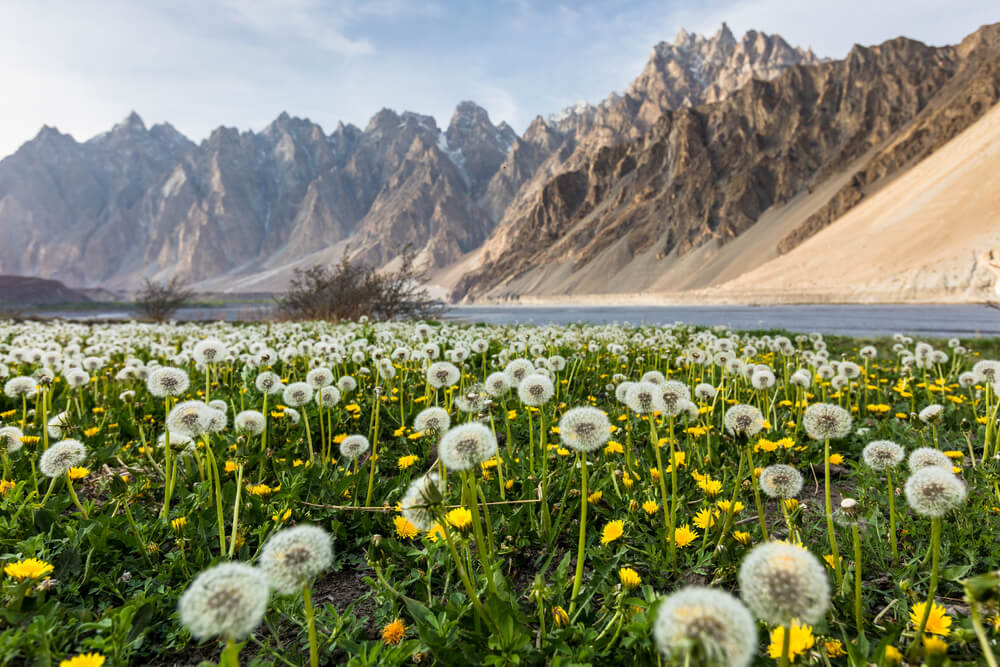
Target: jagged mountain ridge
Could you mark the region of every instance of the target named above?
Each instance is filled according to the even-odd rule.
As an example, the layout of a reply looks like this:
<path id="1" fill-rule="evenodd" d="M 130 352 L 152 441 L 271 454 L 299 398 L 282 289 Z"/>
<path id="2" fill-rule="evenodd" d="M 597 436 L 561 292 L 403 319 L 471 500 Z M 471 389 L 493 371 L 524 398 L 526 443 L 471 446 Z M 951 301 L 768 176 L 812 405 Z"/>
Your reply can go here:
<path id="1" fill-rule="evenodd" d="M 507 218 L 485 247 L 483 266 L 465 276 L 453 293 L 454 298 L 508 298 L 522 296 L 670 290 L 658 280 L 694 249 L 725 245 L 754 226 L 764 213 L 846 175 L 848 181 L 813 213 L 767 250 L 785 253 L 858 203 L 867 195 L 951 139 L 982 116 L 1000 97 L 1000 26 L 986 26 L 956 47 L 934 48 L 902 37 L 871 48 L 856 46 L 844 60 L 790 68 L 771 81 L 754 80 L 721 101 L 663 113 L 653 127 L 633 141 L 589 151 L 507 213 Z"/>
<path id="2" fill-rule="evenodd" d="M 516 216 L 533 191 L 558 172 L 583 160 L 597 147 L 636 138 L 663 109 L 695 100 L 717 99 L 753 76 L 771 77 L 792 63 L 817 63 L 812 53 L 790 48 L 781 38 L 751 32 L 738 42 L 725 25 L 710 39 L 681 33 L 674 44 L 658 44 L 647 67 L 625 93 L 552 120 L 536 119 L 521 138 L 506 124 L 493 125 L 486 112 L 472 102 L 461 102 L 445 131 L 430 116 L 382 110 L 363 129 L 341 124 L 329 136 L 315 123 L 283 114 L 259 134 L 222 127 L 196 146 L 166 124 L 147 129 L 135 113 L 107 133 L 81 143 L 48 127 L 0 165 L 0 271 L 51 277 L 79 286 L 133 287 L 141 278 L 178 275 L 192 282 L 221 281 L 263 273 L 281 275 L 325 247 L 384 265 L 407 243 L 415 247 L 430 268 L 441 268 L 481 246 L 497 225 Z"/>

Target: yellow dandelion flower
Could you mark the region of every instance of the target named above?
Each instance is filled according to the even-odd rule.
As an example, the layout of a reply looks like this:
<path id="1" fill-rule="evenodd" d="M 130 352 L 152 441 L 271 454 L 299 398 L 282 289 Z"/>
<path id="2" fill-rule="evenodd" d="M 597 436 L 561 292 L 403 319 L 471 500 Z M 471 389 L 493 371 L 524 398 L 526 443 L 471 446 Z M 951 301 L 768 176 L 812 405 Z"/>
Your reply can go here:
<path id="1" fill-rule="evenodd" d="M 397 464 L 399 469 L 405 469 L 410 467 L 420 459 L 417 455 L 407 455 L 398 458 Z"/>
<path id="2" fill-rule="evenodd" d="M 714 525 L 716 515 L 710 508 L 702 508 L 696 515 L 693 521 L 694 525 L 698 528 L 705 530 Z"/>
<path id="3" fill-rule="evenodd" d="M 228 474 L 237 471 L 237 466 L 235 462 L 231 460 L 226 460 L 224 466 L 224 472 Z"/>
<path id="4" fill-rule="evenodd" d="M 394 645 L 398 644 L 405 638 L 406 626 L 400 618 L 397 618 L 384 627 L 382 631 L 382 639 L 387 644 Z"/>
<path id="5" fill-rule="evenodd" d="M 692 543 L 699 537 L 699 533 L 691 529 L 688 525 L 684 525 L 675 529 L 674 539 L 677 547 L 682 548 Z"/>
<path id="6" fill-rule="evenodd" d="M 834 658 L 847 654 L 840 639 L 832 639 L 826 641 L 824 644 L 824 649 L 828 657 Z"/>
<path id="7" fill-rule="evenodd" d="M 101 667 L 105 664 L 106 657 L 98 653 L 87 653 L 78 655 L 71 658 L 60 661 L 59 667 Z"/>
<path id="8" fill-rule="evenodd" d="M 426 538 L 430 540 L 432 543 L 438 541 L 438 539 L 444 539 L 444 534 L 442 526 L 438 523 L 435 523 L 432 527 L 426 534 Z"/>
<path id="9" fill-rule="evenodd" d="M 742 544 L 747 545 L 751 542 L 751 536 L 749 532 L 743 531 L 734 531 L 733 535 L 734 539 Z"/>
<path id="10" fill-rule="evenodd" d="M 84 430 L 83 434 L 87 437 L 91 437 L 100 432 L 100 428 L 95 426 Z"/>
<path id="11" fill-rule="evenodd" d="M 406 539 L 411 539 L 415 537 L 419 534 L 419 530 L 404 516 L 396 516 L 394 519 L 394 525 L 397 536 Z"/>
<path id="12" fill-rule="evenodd" d="M 815 641 L 812 631 L 812 626 L 793 623 L 791 629 L 789 652 L 789 660 L 794 663 L 797 657 L 806 653 L 813 648 Z M 772 629 L 770 636 L 771 640 L 768 650 L 769 656 L 776 659 L 781 658 L 785 629 L 782 625 Z"/>
<path id="13" fill-rule="evenodd" d="M 933 635 L 924 635 L 923 640 L 923 644 L 926 654 L 931 655 L 940 656 L 946 654 L 948 650 L 948 644 L 942 639 Z"/>
<path id="14" fill-rule="evenodd" d="M 842 454 L 837 453 L 829 455 L 829 463 L 832 465 L 838 465 L 844 463 L 844 458 Z"/>
<path id="15" fill-rule="evenodd" d="M 595 504 L 601 501 L 603 495 L 602 491 L 595 491 L 588 496 L 588 504 Z"/>
<path id="16" fill-rule="evenodd" d="M 622 480 L 623 485 L 626 490 L 630 490 L 634 486 L 634 481 L 631 476 L 626 473 Z"/>
<path id="17" fill-rule="evenodd" d="M 4 567 L 4 573 L 18 581 L 23 581 L 27 579 L 36 579 L 41 578 L 53 571 L 54 566 L 44 561 L 34 558 L 28 558 L 9 564 Z"/>
<path id="18" fill-rule="evenodd" d="M 716 502 L 716 506 L 718 507 L 721 512 L 728 512 L 730 508 L 731 501 L 727 500 L 720 500 Z M 732 510 L 734 514 L 741 512 L 745 507 L 742 502 L 737 501 L 733 504 L 733 508 Z"/>
<path id="19" fill-rule="evenodd" d="M 565 627 L 569 622 L 569 615 L 562 607 L 557 605 L 552 609 L 555 625 L 558 627 Z"/>
<path id="20" fill-rule="evenodd" d="M 602 531 L 601 540 L 601 545 L 606 545 L 621 538 L 624 532 L 624 520 L 612 520 L 605 525 Z"/>
<path id="21" fill-rule="evenodd" d="M 248 488 L 248 492 L 252 495 L 260 497 L 265 497 L 270 495 L 277 489 L 273 489 L 266 484 L 261 484 L 253 485 Z"/>
<path id="22" fill-rule="evenodd" d="M 708 479 L 697 483 L 699 487 L 706 495 L 713 497 L 717 496 L 722 491 L 722 481 L 712 479 Z"/>
<path id="23" fill-rule="evenodd" d="M 642 581 L 640 576 L 634 569 L 625 567 L 626 568 L 620 568 L 618 574 L 622 587 L 626 590 L 632 590 L 638 587 Z"/>
<path id="24" fill-rule="evenodd" d="M 448 524 L 461 531 L 465 531 L 471 526 L 472 518 L 471 512 L 467 509 L 463 507 L 460 507 L 450 510 L 446 516 L 446 520 Z"/>
<path id="25" fill-rule="evenodd" d="M 90 474 L 90 470 L 85 467 L 75 466 L 71 467 L 67 473 L 71 480 L 78 480 L 84 478 Z"/>
<path id="26" fill-rule="evenodd" d="M 901 664 L 903 657 L 901 651 L 892 645 L 888 645 L 885 650 L 885 659 L 890 664 Z"/>
<path id="27" fill-rule="evenodd" d="M 283 522 L 288 520 L 292 514 L 292 510 L 290 508 L 281 513 L 276 513 L 272 514 L 272 520 L 276 522 Z"/>
<path id="28" fill-rule="evenodd" d="M 610 439 L 604 449 L 605 454 L 623 454 L 624 450 L 622 446 L 619 442 Z"/>
<path id="29" fill-rule="evenodd" d="M 652 515 L 658 512 L 659 504 L 652 500 L 648 500 L 642 503 L 642 508 L 648 515 Z"/>
<path id="30" fill-rule="evenodd" d="M 936 602 L 932 604 L 931 608 L 924 631 L 926 633 L 944 636 L 950 635 L 950 628 L 952 621 L 951 617 L 947 615 L 945 608 Z M 916 627 L 918 627 L 926 608 L 926 602 L 915 603 L 911 608 L 910 615 L 911 622 Z"/>
<path id="31" fill-rule="evenodd" d="M 0 480 L 0 496 L 6 495 L 8 491 L 12 489 L 16 486 L 16 482 L 8 480 Z"/>
<path id="32" fill-rule="evenodd" d="M 175 532 L 181 532 L 186 525 L 186 517 L 179 517 L 171 520 L 171 526 Z"/>

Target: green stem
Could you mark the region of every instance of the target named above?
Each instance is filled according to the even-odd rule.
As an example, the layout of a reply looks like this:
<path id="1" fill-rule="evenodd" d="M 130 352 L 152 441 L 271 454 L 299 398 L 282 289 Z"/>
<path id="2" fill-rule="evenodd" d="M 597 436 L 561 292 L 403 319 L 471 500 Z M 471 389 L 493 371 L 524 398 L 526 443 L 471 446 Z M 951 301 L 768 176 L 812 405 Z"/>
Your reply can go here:
<path id="1" fill-rule="evenodd" d="M 989 667 L 998 667 L 996 659 L 991 648 L 990 641 L 986 635 L 982 623 L 980 611 L 980 604 L 973 600 L 970 604 L 970 615 L 972 624 L 983 651 L 983 655 Z"/>
<path id="2" fill-rule="evenodd" d="M 899 561 L 896 530 L 895 527 L 895 491 L 893 482 L 891 469 L 886 468 L 889 500 L 889 527 L 891 546 L 893 557 L 893 565 L 898 567 Z"/>
<path id="3" fill-rule="evenodd" d="M 242 481 L 244 465 L 242 460 L 238 467 L 232 526 L 228 556 L 230 560 L 233 558 L 236 546 L 237 538 L 237 529 L 238 525 L 242 485 Z"/>
<path id="4" fill-rule="evenodd" d="M 588 506 L 588 476 L 586 452 L 580 452 L 581 478 L 581 507 L 578 549 L 574 582 L 571 597 L 569 614 L 572 615 L 575 607 L 575 600 L 579 592 L 582 581 L 585 555 L 587 510 Z"/>
<path id="5" fill-rule="evenodd" d="M 908 657 L 912 659 L 915 655 L 920 642 L 935 599 L 936 590 L 938 582 L 938 575 L 940 556 L 940 547 L 942 524 L 941 518 L 931 518 L 931 551 L 932 555 L 931 572 L 927 601 L 920 621 L 917 627 L 914 640 L 908 651 Z"/>
<path id="6" fill-rule="evenodd" d="M 782 667 L 788 667 L 789 663 L 790 642 L 791 636 L 791 624 L 783 627 L 783 633 L 782 648 L 779 666 Z"/>
<path id="7" fill-rule="evenodd" d="M 72 480 L 67 473 L 66 481 L 71 498 L 74 504 L 85 520 L 90 517 L 89 516 L 86 510 L 81 504 L 75 491 Z"/>
<path id="8" fill-rule="evenodd" d="M 756 470 L 752 457 L 752 448 L 748 441 L 745 446 L 745 448 L 748 460 L 750 476 L 755 503 L 758 514 L 763 539 L 765 542 L 769 540 L 769 536 L 766 525 L 762 502 L 760 496 Z"/>
<path id="9" fill-rule="evenodd" d="M 843 578 L 835 530 L 834 526 L 830 486 L 830 462 L 829 437 L 824 440 L 824 472 L 825 494 L 825 507 L 827 528 L 837 586 L 838 592 L 842 584 Z"/>
<path id="10" fill-rule="evenodd" d="M 858 636 L 863 636 L 862 595 L 862 559 L 861 544 L 858 525 L 857 521 L 853 521 L 851 525 L 855 564 L 855 596 L 854 605 L 855 619 Z"/>
<path id="11" fill-rule="evenodd" d="M 302 588 L 309 641 L 310 655 L 310 667 L 318 667 L 318 645 L 313 606 L 310 589 L 308 584 L 304 584 Z"/>

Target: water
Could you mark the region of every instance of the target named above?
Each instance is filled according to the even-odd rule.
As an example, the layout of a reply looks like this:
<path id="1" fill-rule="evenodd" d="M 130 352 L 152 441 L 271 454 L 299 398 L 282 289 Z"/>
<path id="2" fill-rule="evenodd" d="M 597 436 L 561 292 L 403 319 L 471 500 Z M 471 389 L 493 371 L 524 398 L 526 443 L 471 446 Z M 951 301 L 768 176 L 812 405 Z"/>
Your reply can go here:
<path id="1" fill-rule="evenodd" d="M 1000 309 L 982 305 L 846 305 L 746 306 L 513 306 L 454 306 L 444 315 L 447 320 L 496 324 L 567 324 L 581 322 L 600 324 L 621 323 L 660 325 L 682 322 L 706 326 L 727 325 L 735 329 L 752 330 L 781 328 L 796 332 L 817 332 L 858 336 L 883 336 L 898 332 L 928 337 L 961 337 L 1000 336 Z M 217 306 L 180 309 L 175 318 L 180 321 L 251 321 L 266 318 L 269 312 L 266 304 L 228 304 Z M 125 308 L 118 310 L 96 311 L 37 311 L 38 316 L 94 321 L 126 319 L 134 314 Z"/>
<path id="2" fill-rule="evenodd" d="M 880 336 L 900 332 L 913 335 L 940 337 L 965 337 L 1000 336 L 1000 309 L 982 305 L 834 305 L 754 306 L 603 306 L 458 306 L 449 311 L 447 318 L 464 321 L 503 324 L 526 323 L 542 324 L 597 323 L 622 323 L 660 325 L 682 322 L 706 326 L 727 325 L 735 329 L 748 330 L 781 328 L 796 332 L 817 332 L 858 336 Z"/>

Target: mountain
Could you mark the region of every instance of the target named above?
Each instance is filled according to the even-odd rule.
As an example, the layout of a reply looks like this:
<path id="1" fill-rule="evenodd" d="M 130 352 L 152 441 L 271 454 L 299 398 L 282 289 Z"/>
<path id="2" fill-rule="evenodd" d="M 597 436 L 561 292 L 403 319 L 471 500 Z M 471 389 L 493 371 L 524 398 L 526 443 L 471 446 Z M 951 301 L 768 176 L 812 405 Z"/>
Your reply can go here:
<path id="1" fill-rule="evenodd" d="M 843 60 L 825 60 L 776 36 L 751 30 L 737 39 L 725 24 L 710 37 L 681 31 L 673 41 L 655 45 L 645 66 L 628 86 L 596 104 L 582 102 L 553 115 L 537 115 L 521 136 L 472 101 L 460 101 L 444 129 L 431 116 L 382 109 L 362 128 L 341 123 L 329 133 L 314 122 L 283 113 L 259 133 L 220 127 L 196 145 L 167 124 L 148 127 L 134 112 L 107 132 L 82 143 L 48 126 L 0 164 L 0 272 L 58 279 L 72 286 L 133 290 L 143 279 L 179 276 L 201 290 L 255 292 L 284 289 L 294 270 L 348 256 L 379 266 L 390 266 L 407 246 L 428 270 L 434 290 L 460 301 L 636 293 L 705 295 L 709 288 L 736 295 L 738 280 L 770 262 L 815 250 L 814 237 L 845 239 L 834 232 L 856 209 L 886 191 L 903 197 L 898 182 L 979 123 L 1000 98 L 1000 26 L 985 26 L 956 46 L 932 47 L 902 37 L 871 47 L 855 46 Z M 942 294 L 980 294 L 991 263 L 1000 265 L 1000 244 L 973 230 L 969 236 L 977 267 L 956 269 L 964 281 L 949 278 Z"/>
<path id="2" fill-rule="evenodd" d="M 492 238 L 485 244 L 479 268 L 464 276 L 453 293 L 455 299 L 511 298 L 521 296 L 652 292 L 671 293 L 718 284 L 794 248 L 929 155 L 981 118 L 1000 96 L 1000 26 L 987 26 L 954 47 L 935 48 L 902 37 L 874 47 L 855 46 L 844 60 L 789 67 L 771 81 L 755 79 L 720 100 L 662 112 L 652 126 L 630 141 L 575 151 L 566 168 L 511 207 Z M 743 255 L 731 253 L 726 246 L 742 238 Z"/>

